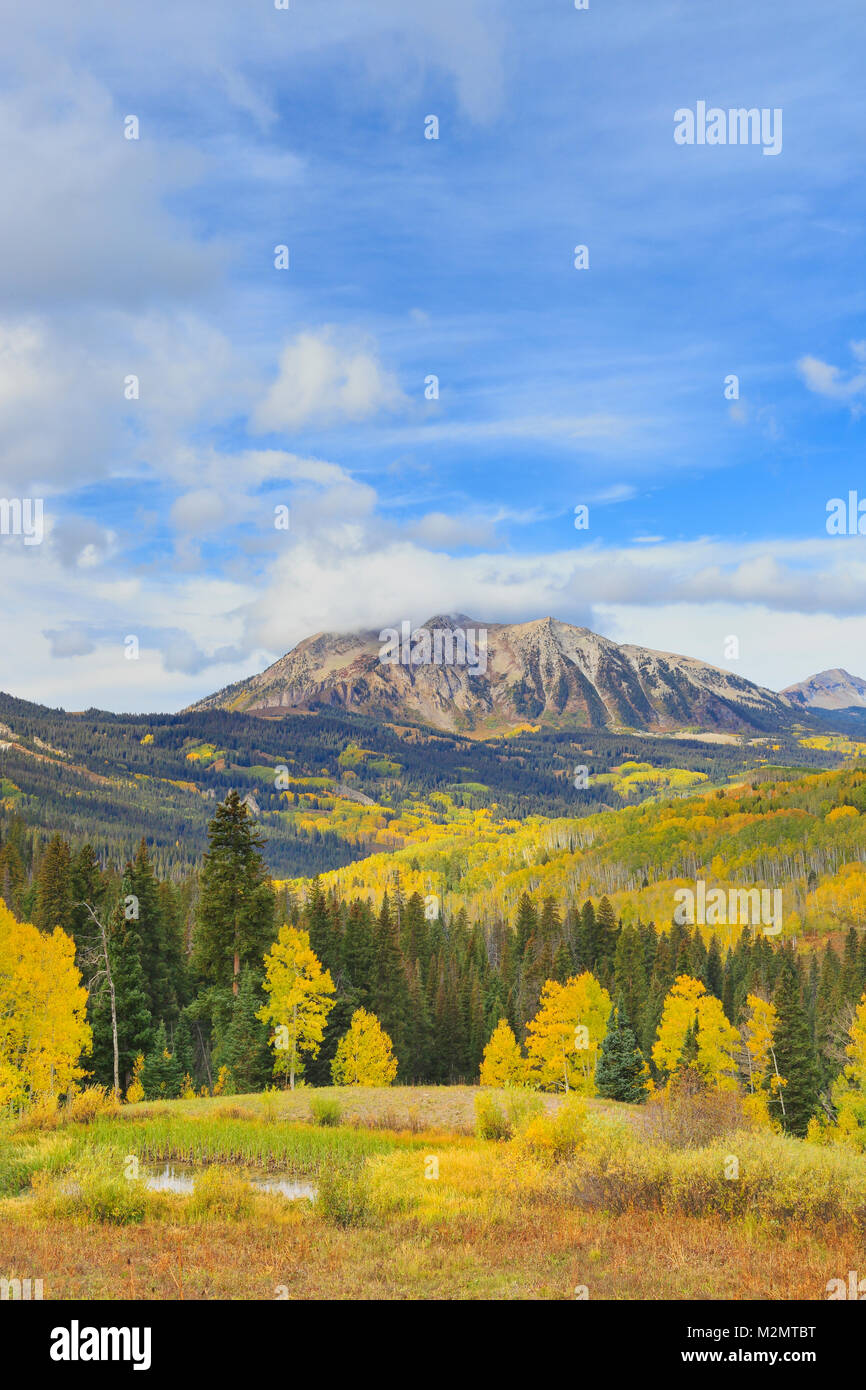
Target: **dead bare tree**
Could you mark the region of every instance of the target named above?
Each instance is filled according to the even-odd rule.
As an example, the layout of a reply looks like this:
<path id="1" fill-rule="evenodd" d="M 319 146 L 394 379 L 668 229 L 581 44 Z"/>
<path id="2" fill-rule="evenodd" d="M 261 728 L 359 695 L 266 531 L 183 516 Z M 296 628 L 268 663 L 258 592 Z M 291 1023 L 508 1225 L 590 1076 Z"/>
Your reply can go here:
<path id="1" fill-rule="evenodd" d="M 89 903 L 83 901 L 80 905 L 85 908 L 98 930 L 99 934 L 98 942 L 90 952 L 83 952 L 83 963 L 89 967 L 101 961 L 101 965 L 91 976 L 88 982 L 88 993 L 103 980 L 108 984 L 111 1010 L 113 1049 L 114 1094 L 119 1098 L 120 1094 L 118 1034 L 115 989 L 111 970 L 106 927 Z"/>

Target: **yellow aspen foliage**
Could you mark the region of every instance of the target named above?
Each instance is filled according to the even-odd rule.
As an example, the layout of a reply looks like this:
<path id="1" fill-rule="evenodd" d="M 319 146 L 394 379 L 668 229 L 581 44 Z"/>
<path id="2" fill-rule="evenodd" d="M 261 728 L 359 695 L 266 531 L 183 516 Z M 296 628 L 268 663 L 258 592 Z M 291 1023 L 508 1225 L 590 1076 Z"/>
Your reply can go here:
<path id="1" fill-rule="evenodd" d="M 349 1030 L 339 1041 L 331 1066 L 332 1079 L 336 1085 L 375 1086 L 386 1086 L 391 1084 L 397 1076 L 398 1062 L 394 1054 L 390 1037 L 384 1032 L 376 1016 L 361 1008 L 353 1014 Z"/>
<path id="2" fill-rule="evenodd" d="M 264 1022 L 271 1022 L 275 1028 L 271 1043 L 275 1051 L 274 1072 L 288 1076 L 292 1090 L 298 1076 L 303 1074 L 303 1054 L 318 1056 L 328 1016 L 334 1005 L 335 986 L 329 971 L 323 969 L 310 944 L 309 933 L 285 924 L 264 961 L 266 973 L 263 988 L 270 998 L 256 1015 Z"/>
<path id="3" fill-rule="evenodd" d="M 75 963 L 75 947 L 71 938 L 58 928 L 48 935 L 29 924 L 18 922 L 0 899 L 0 1109 L 7 1106 L 20 1107 L 44 1097 L 70 1091 L 85 1073 L 79 1064 L 81 1055 L 91 1048 L 91 1031 L 85 1017 L 87 994 Z"/>
<path id="4" fill-rule="evenodd" d="M 722 1089 L 734 1089 L 737 1084 L 737 1056 L 741 1043 L 739 1031 L 727 1020 L 720 1000 L 708 994 L 702 982 L 686 975 L 680 975 L 664 1001 L 663 1013 L 653 1050 L 653 1060 L 660 1071 L 674 1073 L 681 1056 L 689 1029 L 697 1018 L 698 1031 L 697 1066 L 708 1081 Z"/>
<path id="5" fill-rule="evenodd" d="M 527 1062 L 522 1053 L 516 1038 L 507 1020 L 503 1018 L 498 1023 L 485 1049 L 480 1069 L 480 1085 L 498 1088 L 523 1085 L 527 1078 Z"/>
<path id="6" fill-rule="evenodd" d="M 144 1089 L 140 1078 L 144 1067 L 145 1058 L 143 1053 L 139 1053 L 134 1062 L 133 1067 L 132 1079 L 126 1093 L 126 1103 L 138 1103 L 144 1099 Z"/>
<path id="7" fill-rule="evenodd" d="M 846 1047 L 846 1053 L 850 1060 L 845 1069 L 845 1075 L 850 1085 L 866 1093 L 866 993 L 864 993 L 859 1003 L 849 1034 L 851 1041 Z"/>
<path id="8" fill-rule="evenodd" d="M 831 1088 L 831 1096 L 837 1112 L 836 1122 L 831 1131 L 834 1140 L 849 1143 L 860 1150 L 866 1148 L 866 992 L 860 999 L 849 1034 L 850 1041 L 846 1048 L 847 1055 L 850 1060 Z"/>
<path id="9" fill-rule="evenodd" d="M 844 864 L 835 874 L 824 879 L 807 898 L 807 917 L 846 927 L 859 925 L 866 917 L 866 867 L 860 861 Z"/>
<path id="10" fill-rule="evenodd" d="M 231 1073 L 228 1065 L 222 1065 L 219 1070 L 216 1081 L 214 1084 L 212 1094 L 215 1096 L 229 1094 L 231 1085 Z"/>
<path id="11" fill-rule="evenodd" d="M 750 1089 L 752 1093 L 768 1091 L 775 1097 L 783 1080 L 778 1075 L 775 1059 L 774 1042 L 778 1020 L 777 1010 L 773 1004 L 753 994 L 748 994 L 746 1003 L 748 1011 L 741 1030 Z"/>
<path id="12" fill-rule="evenodd" d="M 595 1095 L 595 1074 L 598 1051 L 605 1036 L 611 1009 L 611 997 L 589 971 L 572 978 L 563 984 L 548 979 L 542 990 L 538 1014 L 527 1026 L 527 1050 L 531 1077 L 545 1090 L 575 1090 L 584 1095 Z"/>

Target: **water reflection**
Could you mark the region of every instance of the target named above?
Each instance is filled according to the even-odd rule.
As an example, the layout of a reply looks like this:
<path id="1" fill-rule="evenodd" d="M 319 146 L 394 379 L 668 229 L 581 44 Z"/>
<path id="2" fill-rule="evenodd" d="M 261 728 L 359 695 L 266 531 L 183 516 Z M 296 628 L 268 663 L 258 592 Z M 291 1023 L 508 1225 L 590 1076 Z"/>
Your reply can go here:
<path id="1" fill-rule="evenodd" d="M 205 1165 L 181 1165 L 166 1163 L 162 1169 L 144 1169 L 145 1186 L 152 1191 L 165 1191 L 181 1194 L 192 1194 L 196 1175 L 205 1170 Z M 317 1192 L 316 1184 L 295 1179 L 287 1175 L 272 1175 L 266 1178 L 253 1177 L 246 1173 L 241 1173 L 245 1180 L 257 1191 L 275 1192 L 291 1200 L 304 1198 L 315 1199 Z"/>

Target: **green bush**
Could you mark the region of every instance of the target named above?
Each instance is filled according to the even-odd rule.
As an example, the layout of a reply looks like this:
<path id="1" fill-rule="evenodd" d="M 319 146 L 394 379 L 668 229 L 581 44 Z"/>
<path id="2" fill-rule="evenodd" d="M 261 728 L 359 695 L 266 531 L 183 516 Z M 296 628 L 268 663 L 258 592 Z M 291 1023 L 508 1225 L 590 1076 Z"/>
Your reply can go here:
<path id="1" fill-rule="evenodd" d="M 319 1173 L 317 1204 L 318 1213 L 330 1224 L 342 1227 L 361 1226 L 368 1223 L 371 1215 L 371 1204 L 368 1178 L 364 1169 L 351 1166 L 324 1169 Z"/>
<path id="2" fill-rule="evenodd" d="M 481 1092 L 475 1098 L 475 1130 L 477 1137 L 481 1139 L 499 1141 L 509 1139 L 513 1132 L 512 1122 L 502 1109 L 495 1096 L 487 1092 Z"/>
<path id="3" fill-rule="evenodd" d="M 193 1194 L 189 1199 L 187 1214 L 191 1220 L 244 1220 L 251 1216 L 254 1208 L 254 1193 L 248 1181 L 231 1170 L 217 1166 L 210 1166 L 195 1176 Z"/>
<path id="4" fill-rule="evenodd" d="M 116 1156 L 91 1154 L 86 1161 L 60 1179 L 52 1178 L 46 1171 L 34 1174 L 33 1183 L 37 1214 L 54 1218 L 114 1225 L 136 1224 L 144 1220 L 148 1209 L 148 1195 L 142 1181 L 126 1179 L 122 1165 Z"/>
<path id="5" fill-rule="evenodd" d="M 544 1099 L 539 1093 L 524 1089 L 510 1089 L 505 1095 L 505 1109 L 513 1133 L 520 1129 L 532 1118 L 543 1113 L 545 1109 Z"/>
<path id="6" fill-rule="evenodd" d="M 338 1098 L 318 1095 L 312 1095 L 310 1103 L 312 1117 L 315 1123 L 321 1126 L 330 1127 L 339 1125 L 341 1117 L 341 1106 Z"/>

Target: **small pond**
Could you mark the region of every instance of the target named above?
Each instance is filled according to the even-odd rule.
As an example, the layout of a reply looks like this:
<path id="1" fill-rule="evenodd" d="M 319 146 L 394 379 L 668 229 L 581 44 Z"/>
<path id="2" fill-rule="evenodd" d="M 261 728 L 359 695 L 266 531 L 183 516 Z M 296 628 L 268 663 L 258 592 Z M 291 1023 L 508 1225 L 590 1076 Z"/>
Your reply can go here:
<path id="1" fill-rule="evenodd" d="M 193 1192 L 195 1176 L 205 1170 L 206 1165 L 167 1163 L 158 1167 L 143 1167 L 142 1172 L 147 1190 L 189 1194 Z M 318 1187 L 313 1183 L 277 1173 L 264 1177 L 252 1176 L 247 1172 L 241 1170 L 241 1175 L 257 1191 L 275 1192 L 289 1199 L 316 1199 Z"/>

